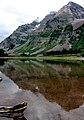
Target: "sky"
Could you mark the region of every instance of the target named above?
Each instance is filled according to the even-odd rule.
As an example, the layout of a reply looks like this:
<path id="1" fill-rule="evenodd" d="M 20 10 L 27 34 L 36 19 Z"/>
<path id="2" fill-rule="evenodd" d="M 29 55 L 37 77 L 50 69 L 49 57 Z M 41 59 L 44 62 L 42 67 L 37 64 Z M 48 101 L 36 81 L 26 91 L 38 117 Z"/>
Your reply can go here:
<path id="1" fill-rule="evenodd" d="M 0 41 L 4 40 L 4 38 L 8 37 L 17 27 L 18 29 L 18 26 L 25 24 L 30 23 L 38 17 L 39 17 L 40 21 L 43 18 L 52 11 L 56 11 L 56 12 L 65 5 L 69 3 L 67 2 L 70 2 L 70 0 L 0 0 Z M 84 0 L 73 0 L 71 1 L 77 3 L 83 7 L 84 7 Z"/>

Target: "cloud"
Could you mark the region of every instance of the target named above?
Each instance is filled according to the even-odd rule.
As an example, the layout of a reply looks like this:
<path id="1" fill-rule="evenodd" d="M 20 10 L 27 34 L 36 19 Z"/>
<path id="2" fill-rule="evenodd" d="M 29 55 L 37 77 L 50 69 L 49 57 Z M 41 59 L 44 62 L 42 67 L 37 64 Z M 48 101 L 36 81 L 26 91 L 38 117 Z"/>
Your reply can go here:
<path id="1" fill-rule="evenodd" d="M 19 8 L 18 10 L 16 5 L 15 7 L 12 2 L 12 4 L 9 4 L 10 0 L 8 3 L 3 4 L 3 2 L 5 2 L 5 0 L 1 1 L 0 1 L 2 4 L 0 4 L 0 41 L 1 41 L 6 37 L 12 33 L 19 25 L 25 24 L 28 20 L 28 14 L 26 15 L 27 14 L 23 14 L 22 8 L 21 11 Z"/>
<path id="2" fill-rule="evenodd" d="M 38 17 L 42 18 L 51 11 L 58 11 L 63 5 L 67 4 L 70 0 L 0 0 L 0 41 L 2 40 L 10 34 L 20 25 L 32 22 L 32 21 Z M 84 6 L 84 0 L 79 0 L 81 1 L 75 0 L 72 1 L 76 2 L 81 5 Z"/>

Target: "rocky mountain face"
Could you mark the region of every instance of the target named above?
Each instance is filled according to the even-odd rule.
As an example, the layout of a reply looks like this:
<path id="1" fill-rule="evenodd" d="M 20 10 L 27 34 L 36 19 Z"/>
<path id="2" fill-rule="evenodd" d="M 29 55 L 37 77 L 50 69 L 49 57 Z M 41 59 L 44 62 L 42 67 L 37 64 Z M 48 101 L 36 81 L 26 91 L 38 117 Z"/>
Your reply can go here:
<path id="1" fill-rule="evenodd" d="M 11 53 L 18 54 L 35 55 L 41 55 L 45 53 L 54 54 L 51 52 L 62 51 L 65 49 L 68 50 L 79 50 L 79 49 L 83 50 L 84 45 L 83 41 L 84 35 L 84 8 L 77 4 L 72 2 L 69 2 L 69 3 L 61 8 L 57 13 L 53 11 L 54 12 L 52 12 L 46 16 L 45 17 L 41 22 L 33 21 L 32 23 L 23 25 L 18 27 L 13 33 L 0 44 L 0 46 L 3 46 L 5 50 L 7 50 Z"/>
<path id="2" fill-rule="evenodd" d="M 69 17 L 69 21 L 70 19 L 71 21 L 75 19 L 83 19 L 84 17 L 84 8 L 77 4 L 72 2 L 69 2 L 68 4 L 64 6 L 58 11 L 57 16 L 64 17 L 66 17 L 64 16 Z M 66 16 L 66 15 L 67 15 L 68 16 Z"/>
<path id="3" fill-rule="evenodd" d="M 47 23 L 46 27 L 57 28 L 58 25 L 62 25 L 75 20 L 78 19 L 84 19 L 84 8 L 77 4 L 72 2 L 69 2 L 68 4 L 64 6 L 59 10 L 54 18 L 54 19 L 51 20 L 47 22 Z"/>

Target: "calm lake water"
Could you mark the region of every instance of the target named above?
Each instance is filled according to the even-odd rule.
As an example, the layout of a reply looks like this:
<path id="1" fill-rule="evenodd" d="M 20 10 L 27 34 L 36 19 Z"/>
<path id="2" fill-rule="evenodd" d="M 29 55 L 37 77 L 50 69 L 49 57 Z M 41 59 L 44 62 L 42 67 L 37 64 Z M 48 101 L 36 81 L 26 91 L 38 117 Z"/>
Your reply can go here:
<path id="1" fill-rule="evenodd" d="M 56 62 L 46 61 L 42 61 L 36 60 L 38 61 L 30 60 L 12 60 L 4 61 L 0 60 L 0 77 L 2 77 L 2 81 L 0 83 L 0 105 L 14 105 L 18 103 L 19 102 L 23 102 L 24 100 L 29 101 L 28 104 L 30 106 L 34 106 L 31 104 L 34 104 L 35 109 L 39 103 L 40 106 L 40 104 L 38 99 L 39 97 L 40 101 L 45 101 L 45 99 L 49 101 L 49 103 L 55 103 L 61 106 L 65 111 L 69 111 L 77 108 L 82 105 L 83 105 L 84 101 L 84 64 L 81 60 L 81 63 L 66 63 Z M 19 120 L 33 120 L 31 112 L 27 110 L 25 113 L 26 117 L 20 118 L 17 119 Z M 0 117 L 2 118 L 0 120 L 9 120 L 10 119 L 9 118 Z M 35 87 L 38 87 L 38 91 L 36 91 Z M 31 100 L 33 101 L 33 100 L 37 102 L 35 103 L 31 102 Z M 38 119 L 33 118 L 36 120 L 40 120 L 42 119 Z M 14 120 L 17 120 L 15 117 Z M 38 94 L 40 94 L 40 98 L 39 96 Z M 12 120 L 12 118 L 11 117 L 10 120 Z M 50 120 L 54 120 L 56 119 L 52 119 Z M 53 105 L 52 110 L 54 107 Z"/>

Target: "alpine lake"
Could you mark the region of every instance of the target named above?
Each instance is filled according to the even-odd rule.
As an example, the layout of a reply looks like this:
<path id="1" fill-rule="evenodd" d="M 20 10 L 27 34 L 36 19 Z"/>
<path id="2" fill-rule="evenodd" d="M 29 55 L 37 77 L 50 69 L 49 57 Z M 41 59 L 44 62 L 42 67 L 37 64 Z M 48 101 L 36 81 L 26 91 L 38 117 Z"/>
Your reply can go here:
<path id="1" fill-rule="evenodd" d="M 0 120 L 84 120 L 84 62 L 82 61 L 78 63 L 77 62 L 71 63 L 57 61 L 41 60 L 8 60 L 0 59 L 0 76 L 2 79 L 0 82 L 0 106 L 8 106 L 12 105 L 12 106 L 22 102 L 27 102 L 27 108 L 24 112 L 24 116 L 15 118 L 17 117 L 12 118 L 8 117 L 0 116 Z"/>

